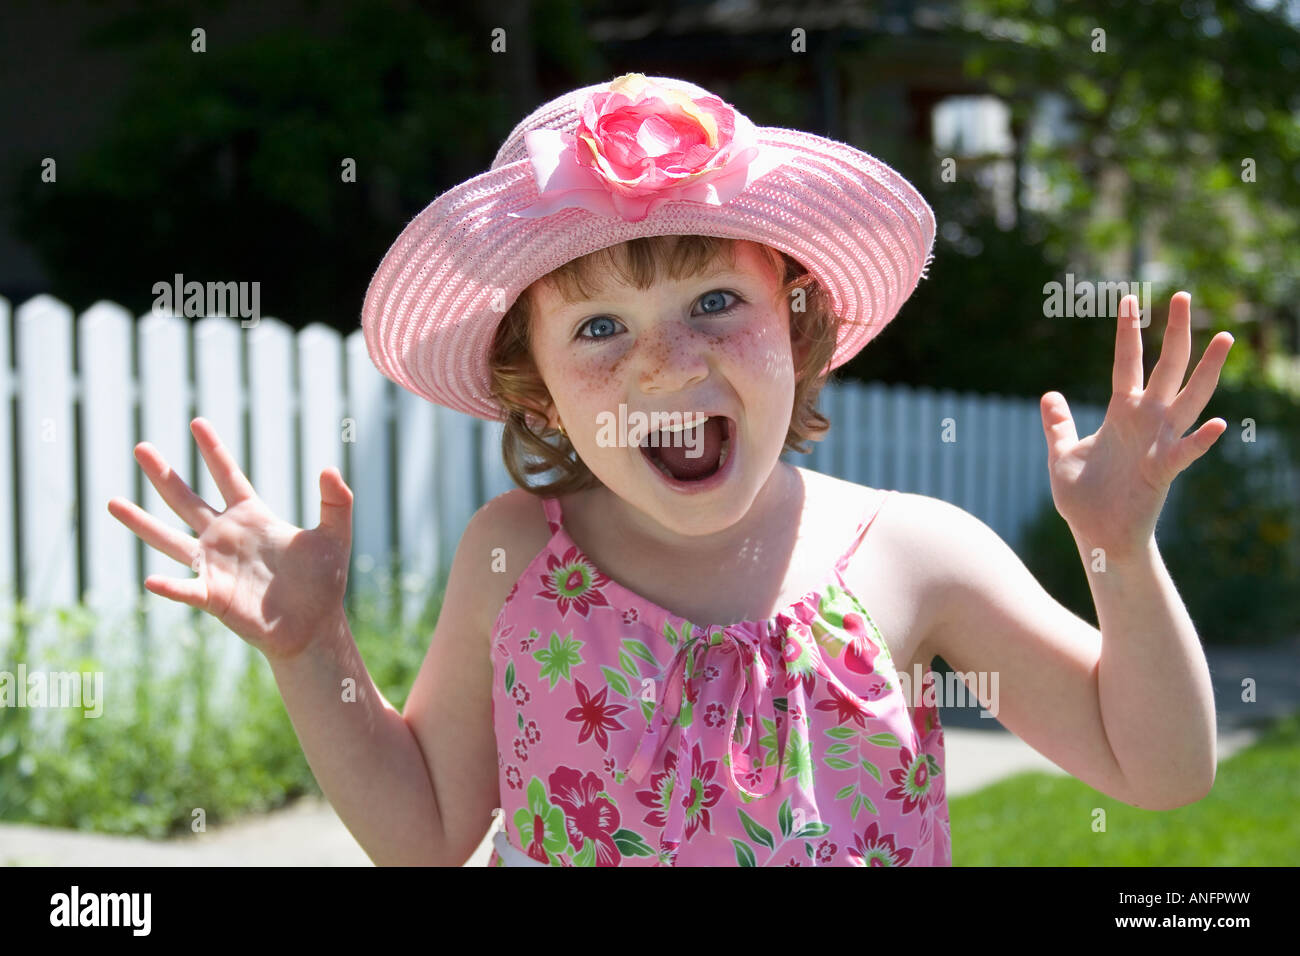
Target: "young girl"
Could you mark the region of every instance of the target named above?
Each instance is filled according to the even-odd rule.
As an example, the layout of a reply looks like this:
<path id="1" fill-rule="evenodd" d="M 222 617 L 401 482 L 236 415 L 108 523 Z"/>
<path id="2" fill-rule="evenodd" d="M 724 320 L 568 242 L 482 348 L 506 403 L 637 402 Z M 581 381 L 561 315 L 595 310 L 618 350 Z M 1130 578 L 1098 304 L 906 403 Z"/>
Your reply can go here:
<path id="1" fill-rule="evenodd" d="M 1001 700 L 980 699 L 1012 731 L 1090 786 L 1133 805 L 1169 809 L 1201 798 L 1215 778 L 1215 721 L 1208 669 L 1193 627 L 1156 552 L 1153 531 L 1170 482 L 1227 428 L 1218 418 L 1182 439 L 1210 396 L 1232 338 L 1216 337 L 1185 390 L 1179 391 L 1190 348 L 1188 295 L 1173 297 L 1168 343 L 1145 391 L 1134 299 L 1120 307 L 1112 403 L 1100 431 L 1080 441 L 1059 392 L 1042 397 L 1054 502 L 1075 535 L 1096 601 L 1102 633 L 1056 603 L 984 523 L 936 498 L 860 487 L 780 462 L 830 427 L 815 407 L 820 385 L 892 320 L 926 271 L 935 229 L 930 207 L 907 181 L 865 152 L 802 132 L 758 127 L 708 91 L 682 81 L 631 74 L 548 102 L 515 128 L 488 171 L 444 193 L 406 227 L 367 290 L 363 323 L 372 360 L 388 378 L 431 401 L 504 424 L 505 466 L 520 486 L 477 511 L 460 540 L 431 648 L 402 714 L 380 696 L 357 653 L 341 607 L 351 541 L 351 493 L 334 468 L 321 474 L 322 524 L 305 532 L 270 516 L 205 421 L 194 430 L 229 507 L 218 515 L 179 481 L 147 444 L 136 449 L 153 483 L 201 537 L 176 535 L 119 498 L 114 513 L 152 545 L 200 570 L 193 582 L 148 579 L 150 591 L 206 609 L 267 655 L 314 774 L 344 822 L 376 863 L 463 864 L 500 811 L 494 865 L 950 865 L 942 731 L 932 693 L 908 680 L 940 654 L 973 689 L 994 673 Z M 347 677 L 360 688 L 355 701 L 339 699 Z"/>

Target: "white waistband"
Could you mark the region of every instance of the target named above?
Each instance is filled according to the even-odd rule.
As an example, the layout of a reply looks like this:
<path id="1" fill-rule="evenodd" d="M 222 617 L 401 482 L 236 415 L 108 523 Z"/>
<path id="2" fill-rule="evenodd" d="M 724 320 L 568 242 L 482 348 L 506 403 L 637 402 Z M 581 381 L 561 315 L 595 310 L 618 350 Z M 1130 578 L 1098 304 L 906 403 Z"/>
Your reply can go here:
<path id="1" fill-rule="evenodd" d="M 501 859 L 504 866 L 530 866 L 545 867 L 546 865 L 532 858 L 509 843 L 504 829 L 498 829 L 493 837 L 493 842 L 497 852 Z"/>

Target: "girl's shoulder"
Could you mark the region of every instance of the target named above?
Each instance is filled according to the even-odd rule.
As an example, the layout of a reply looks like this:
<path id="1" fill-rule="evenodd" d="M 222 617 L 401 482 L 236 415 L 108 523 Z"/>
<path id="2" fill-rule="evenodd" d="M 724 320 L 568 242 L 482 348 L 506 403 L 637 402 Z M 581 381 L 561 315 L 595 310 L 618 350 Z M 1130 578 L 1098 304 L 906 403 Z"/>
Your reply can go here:
<path id="1" fill-rule="evenodd" d="M 482 602 L 478 611 L 490 630 L 495 623 L 510 592 L 524 571 L 548 543 L 552 535 L 539 497 L 517 487 L 495 497 L 482 506 L 470 521 L 478 525 L 474 537 L 488 549 L 482 556 L 482 566 L 491 568 L 493 572 L 486 575 L 479 596 Z"/>
<path id="2" fill-rule="evenodd" d="M 884 529 L 904 533 L 921 525 L 932 526 L 947 519 L 956 506 L 937 498 L 923 494 L 887 488 L 877 488 L 794 466 L 803 480 L 806 495 L 811 500 L 815 497 L 829 503 L 829 510 L 843 520 L 870 518 L 874 514 L 872 534 L 884 537 Z"/>

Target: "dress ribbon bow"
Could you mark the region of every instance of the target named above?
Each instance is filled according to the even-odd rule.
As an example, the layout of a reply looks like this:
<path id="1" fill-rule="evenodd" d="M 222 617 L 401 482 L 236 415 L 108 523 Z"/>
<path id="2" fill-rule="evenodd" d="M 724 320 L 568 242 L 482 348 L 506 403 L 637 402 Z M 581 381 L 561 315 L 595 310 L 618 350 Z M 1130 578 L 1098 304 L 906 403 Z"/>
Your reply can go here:
<path id="1" fill-rule="evenodd" d="M 665 686 L 628 768 L 628 774 L 634 781 L 643 782 L 649 769 L 656 764 L 668 739 L 670 729 L 678 720 L 683 703 L 687 700 L 688 683 L 698 672 L 698 658 L 717 646 L 732 651 L 736 680 L 730 708 L 727 739 L 730 758 L 729 777 L 734 789 L 750 797 L 769 797 L 777 788 L 780 760 L 775 767 L 764 767 L 760 738 L 765 717 L 774 726 L 777 718 L 775 700 L 767 687 L 768 669 L 763 659 L 760 642 L 743 631 L 727 626 L 712 628 L 683 642 L 665 672 Z M 682 726 L 675 781 L 664 838 L 665 842 L 680 842 L 685 825 L 685 809 L 696 799 L 690 784 L 694 745 L 698 740 L 696 719 L 688 726 Z M 747 697 L 748 745 L 738 744 L 735 738 L 742 700 Z M 737 778 L 738 765 L 742 774 L 757 773 L 760 781 L 759 790 L 753 791 L 742 785 Z M 773 775 L 769 786 L 763 786 L 769 772 Z M 665 714 L 666 705 L 672 708 L 671 717 Z"/>

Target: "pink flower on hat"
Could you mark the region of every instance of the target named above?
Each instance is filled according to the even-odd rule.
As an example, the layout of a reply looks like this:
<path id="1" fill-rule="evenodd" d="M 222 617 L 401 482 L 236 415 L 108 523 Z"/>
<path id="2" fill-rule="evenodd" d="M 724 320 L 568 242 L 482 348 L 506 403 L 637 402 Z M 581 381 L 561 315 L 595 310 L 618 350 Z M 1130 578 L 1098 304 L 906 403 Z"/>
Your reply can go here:
<path id="1" fill-rule="evenodd" d="M 754 124 L 715 95 L 695 97 L 632 72 L 613 81 L 607 91 L 597 91 L 580 106 L 578 127 L 570 133 L 543 128 L 524 134 L 539 193 L 535 201 L 510 215 L 523 218 L 540 218 L 565 208 L 581 207 L 597 215 L 640 222 L 665 201 L 684 200 L 720 206 L 784 160 L 783 151 L 760 149 Z"/>

